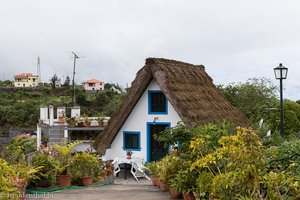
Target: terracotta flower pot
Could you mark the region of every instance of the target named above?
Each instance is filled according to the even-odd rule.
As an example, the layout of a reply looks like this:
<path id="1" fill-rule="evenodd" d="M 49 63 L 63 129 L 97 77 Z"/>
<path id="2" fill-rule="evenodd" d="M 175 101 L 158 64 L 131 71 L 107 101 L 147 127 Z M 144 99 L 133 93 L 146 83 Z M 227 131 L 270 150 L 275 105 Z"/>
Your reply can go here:
<path id="1" fill-rule="evenodd" d="M 160 187 L 161 181 L 160 182 L 159 178 L 156 178 L 156 183 L 157 187 L 161 188 Z"/>
<path id="2" fill-rule="evenodd" d="M 92 185 L 93 181 L 93 178 L 90 176 L 85 176 L 87 177 L 83 177 L 81 178 L 82 182 L 83 185 L 86 186 Z"/>
<path id="3" fill-rule="evenodd" d="M 166 185 L 162 180 L 160 183 L 160 189 L 163 191 L 167 191 L 168 189 L 167 183 Z"/>
<path id="4" fill-rule="evenodd" d="M 195 200 L 195 198 L 194 194 L 191 192 L 187 193 L 183 193 L 183 196 L 184 200 Z"/>
<path id="5" fill-rule="evenodd" d="M 66 186 L 70 186 L 71 184 L 71 176 L 69 175 L 59 175 L 57 176 L 58 184 L 58 185 L 62 187 Z"/>
<path id="6" fill-rule="evenodd" d="M 157 186 L 157 180 L 156 176 L 152 175 L 151 177 L 152 183 L 153 186 Z"/>
<path id="7" fill-rule="evenodd" d="M 91 122 L 89 121 L 85 121 L 85 125 L 86 127 L 90 127 L 91 126 Z"/>
<path id="8" fill-rule="evenodd" d="M 182 193 L 171 187 L 169 189 L 170 194 L 172 199 L 178 199 L 182 197 Z"/>
<path id="9" fill-rule="evenodd" d="M 58 123 L 60 124 L 64 124 L 65 123 L 65 119 L 66 118 L 62 117 L 57 118 L 59 119 Z"/>

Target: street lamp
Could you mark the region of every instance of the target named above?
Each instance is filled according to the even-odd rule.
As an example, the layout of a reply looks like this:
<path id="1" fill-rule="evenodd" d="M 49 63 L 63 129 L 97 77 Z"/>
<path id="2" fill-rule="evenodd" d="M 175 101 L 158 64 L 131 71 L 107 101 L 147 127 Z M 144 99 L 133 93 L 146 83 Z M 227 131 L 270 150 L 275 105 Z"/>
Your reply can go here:
<path id="1" fill-rule="evenodd" d="M 280 132 L 283 137 L 284 133 L 284 127 L 283 123 L 284 115 L 283 102 L 282 85 L 282 80 L 287 78 L 287 76 L 288 68 L 284 67 L 281 62 L 278 67 L 274 68 L 275 78 L 280 80 Z"/>

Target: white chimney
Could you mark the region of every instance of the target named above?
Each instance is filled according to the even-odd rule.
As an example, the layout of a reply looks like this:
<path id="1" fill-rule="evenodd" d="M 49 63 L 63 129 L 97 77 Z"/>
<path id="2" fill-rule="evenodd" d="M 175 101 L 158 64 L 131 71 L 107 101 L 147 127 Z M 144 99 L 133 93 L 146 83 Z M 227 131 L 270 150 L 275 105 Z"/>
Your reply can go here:
<path id="1" fill-rule="evenodd" d="M 51 105 L 49 105 L 49 125 L 52 126 L 54 125 L 54 107 Z"/>
<path id="2" fill-rule="evenodd" d="M 44 106 L 42 107 L 40 107 L 40 119 L 44 121 L 48 120 L 48 107 Z"/>
<path id="3" fill-rule="evenodd" d="M 75 106 L 71 108 L 71 117 L 75 117 L 76 118 L 80 117 L 80 107 L 79 106 Z"/>

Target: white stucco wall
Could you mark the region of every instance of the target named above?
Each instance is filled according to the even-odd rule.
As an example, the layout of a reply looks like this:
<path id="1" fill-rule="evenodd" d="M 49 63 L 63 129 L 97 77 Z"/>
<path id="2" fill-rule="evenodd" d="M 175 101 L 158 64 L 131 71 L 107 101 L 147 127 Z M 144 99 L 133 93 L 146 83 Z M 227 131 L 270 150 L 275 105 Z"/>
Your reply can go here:
<path id="1" fill-rule="evenodd" d="M 14 85 L 16 87 L 35 87 L 39 85 L 38 79 L 39 80 L 37 75 L 35 76 L 30 76 L 26 78 L 15 78 Z"/>
<path id="2" fill-rule="evenodd" d="M 170 102 L 168 100 L 168 114 L 164 115 L 157 114 L 153 114 L 149 115 L 148 112 L 148 90 L 161 90 L 159 86 L 154 79 L 149 85 L 136 105 L 130 115 L 126 121 L 123 125 L 118 134 L 115 138 L 111 145 L 111 148 L 106 150 L 105 159 L 112 160 L 116 157 L 126 157 L 126 150 L 123 150 L 123 131 L 136 131 L 140 132 L 141 142 L 141 151 L 133 151 L 132 158 L 141 158 L 147 161 L 147 140 L 146 142 L 147 136 L 147 122 L 153 122 L 155 117 L 158 117 L 158 121 L 157 119 L 156 122 L 166 122 L 170 123 L 171 128 L 172 127 L 176 126 L 177 122 L 181 120 L 177 113 L 174 109 Z"/>
<path id="3" fill-rule="evenodd" d="M 94 87 L 94 90 L 104 90 L 104 84 L 102 81 L 101 83 L 97 82 L 98 83 L 94 83 L 93 86 L 89 86 L 89 83 L 83 83 L 83 86 L 85 90 L 93 90 Z"/>

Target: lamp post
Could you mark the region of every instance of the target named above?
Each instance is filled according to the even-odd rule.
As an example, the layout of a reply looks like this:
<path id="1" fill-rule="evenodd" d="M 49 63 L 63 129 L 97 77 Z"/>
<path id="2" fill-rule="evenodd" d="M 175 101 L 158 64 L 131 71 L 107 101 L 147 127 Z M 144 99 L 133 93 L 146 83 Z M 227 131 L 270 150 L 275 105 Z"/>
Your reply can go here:
<path id="1" fill-rule="evenodd" d="M 281 62 L 278 67 L 274 68 L 275 78 L 280 80 L 280 132 L 282 137 L 284 134 L 284 126 L 283 122 L 284 116 L 283 102 L 282 85 L 282 80 L 287 78 L 287 76 L 288 68 L 284 67 Z"/>

